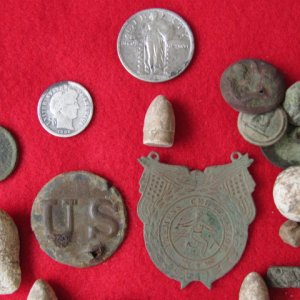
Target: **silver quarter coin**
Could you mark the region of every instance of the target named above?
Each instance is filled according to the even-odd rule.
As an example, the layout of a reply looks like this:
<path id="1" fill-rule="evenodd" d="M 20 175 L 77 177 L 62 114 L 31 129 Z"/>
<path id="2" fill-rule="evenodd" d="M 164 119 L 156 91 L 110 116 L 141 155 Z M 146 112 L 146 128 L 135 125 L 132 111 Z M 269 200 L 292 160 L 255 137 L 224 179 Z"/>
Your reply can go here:
<path id="1" fill-rule="evenodd" d="M 240 113 L 238 119 L 238 128 L 240 133 L 243 137 L 247 141 L 252 144 L 260 146 L 269 146 L 274 144 L 279 141 L 286 131 L 288 122 L 286 112 L 281 108 L 277 108 L 276 110 L 262 114 L 252 114 Z"/>
<path id="2" fill-rule="evenodd" d="M 163 9 L 149 9 L 138 12 L 126 21 L 121 30 L 118 37 L 117 46 L 118 54 L 122 64 L 129 73 L 139 79 L 150 82 L 161 82 L 169 80 L 177 76 L 184 71 L 191 61 L 194 51 L 194 40 L 193 35 L 189 27 L 183 19 L 173 12 Z"/>
<path id="3" fill-rule="evenodd" d="M 60 137 L 70 137 L 78 134 L 86 128 L 92 118 L 93 112 L 93 101 L 88 91 L 80 84 L 70 81 L 62 81 L 52 85 L 44 92 L 40 98 L 37 111 L 39 120 L 44 129 L 53 135 Z"/>

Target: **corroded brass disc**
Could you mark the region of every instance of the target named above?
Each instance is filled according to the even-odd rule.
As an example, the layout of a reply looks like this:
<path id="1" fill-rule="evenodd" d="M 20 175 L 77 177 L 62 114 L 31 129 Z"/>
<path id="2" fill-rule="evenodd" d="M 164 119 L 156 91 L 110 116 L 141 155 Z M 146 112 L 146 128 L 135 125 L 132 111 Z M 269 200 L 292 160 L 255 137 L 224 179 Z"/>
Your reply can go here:
<path id="1" fill-rule="evenodd" d="M 292 125 L 289 125 L 285 135 L 276 143 L 270 146 L 266 147 L 262 147 L 261 149 L 265 157 L 273 164 L 281 168 L 286 168 L 290 166 L 295 166 L 300 165 L 300 127 L 296 127 Z"/>
<path id="2" fill-rule="evenodd" d="M 18 152 L 16 143 L 13 137 L 10 133 L 9 131 L 2 127 L 0 127 L 0 181 L 4 180 L 5 179 L 11 174 L 15 167 L 17 159 Z"/>
<path id="3" fill-rule="evenodd" d="M 88 172 L 82 171 L 74 172 L 64 173 L 56 177 L 44 186 L 37 196 L 32 207 L 31 218 L 31 226 L 42 249 L 52 258 L 61 263 L 77 267 L 86 267 L 96 265 L 104 261 L 114 253 L 121 243 L 124 237 L 126 229 L 126 210 L 121 196 L 115 187 L 109 186 L 106 180 L 98 176 Z"/>

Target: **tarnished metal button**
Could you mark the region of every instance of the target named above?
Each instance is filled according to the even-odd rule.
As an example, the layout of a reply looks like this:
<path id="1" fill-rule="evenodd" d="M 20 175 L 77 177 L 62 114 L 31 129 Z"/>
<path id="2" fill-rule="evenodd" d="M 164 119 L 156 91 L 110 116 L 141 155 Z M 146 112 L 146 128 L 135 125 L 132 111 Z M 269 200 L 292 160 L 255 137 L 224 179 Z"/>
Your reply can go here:
<path id="1" fill-rule="evenodd" d="M 121 196 L 115 187 L 111 187 L 106 180 L 89 172 L 81 171 L 64 173 L 54 178 L 44 186 L 37 196 L 32 207 L 31 218 L 31 225 L 37 239 L 42 249 L 52 258 L 61 263 L 77 267 L 86 267 L 96 265 L 104 261 L 114 253 L 124 238 L 126 227 L 126 210 Z"/>
<path id="2" fill-rule="evenodd" d="M 173 145 L 175 130 L 175 118 L 173 109 L 171 103 L 163 96 L 159 94 L 152 102 L 149 107 L 145 116 L 143 132 L 143 143 L 148 146 L 165 147 L 170 147 Z"/>
<path id="3" fill-rule="evenodd" d="M 291 125 L 289 125 L 286 132 L 280 140 L 271 146 L 263 147 L 261 149 L 266 158 L 273 164 L 281 168 L 286 168 L 290 166 L 300 165 L 300 127 L 296 127 Z"/>
<path id="4" fill-rule="evenodd" d="M 283 136 L 286 131 L 288 122 L 287 121 L 287 116 L 285 112 L 282 108 L 278 108 L 275 110 L 267 113 L 261 114 L 252 114 L 240 113 L 238 119 L 238 128 L 240 133 L 249 143 L 260 146 L 267 146 L 271 145 L 275 143 Z"/>
<path id="5" fill-rule="evenodd" d="M 5 128 L 1 127 L 0 128 L 0 181 L 4 180 L 5 179 L 11 174 L 15 167 L 17 158 L 17 146 L 15 141 L 11 134 Z"/>
<path id="6" fill-rule="evenodd" d="M 295 125 L 300 126 L 300 81 L 297 82 L 287 89 L 283 106 L 288 115 L 289 119 L 290 122 Z"/>
<path id="7" fill-rule="evenodd" d="M 242 112 L 253 114 L 261 114 L 273 110 L 284 100 L 285 88 L 284 80 L 280 72 L 273 66 L 263 61 L 255 59 L 244 59 L 246 60 L 241 60 L 229 66 L 222 74 L 220 88 L 221 86 L 221 92 L 226 102 L 235 109 Z"/>

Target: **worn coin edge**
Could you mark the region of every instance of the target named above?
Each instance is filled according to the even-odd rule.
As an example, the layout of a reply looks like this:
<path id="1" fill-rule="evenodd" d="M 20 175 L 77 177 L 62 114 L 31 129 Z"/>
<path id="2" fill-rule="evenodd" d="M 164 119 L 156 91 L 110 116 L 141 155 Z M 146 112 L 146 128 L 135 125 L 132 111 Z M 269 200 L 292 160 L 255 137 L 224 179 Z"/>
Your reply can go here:
<path id="1" fill-rule="evenodd" d="M 12 134 L 5 128 L 1 126 L 0 127 L 0 131 L 3 131 L 3 133 L 8 140 L 9 142 L 12 146 L 13 151 L 12 152 L 12 159 L 8 169 L 6 169 L 6 173 L 5 171 L 1 177 L 0 173 L 0 182 L 3 181 L 8 178 L 8 177 L 14 170 L 16 166 L 18 154 L 18 148 L 17 143 Z"/>

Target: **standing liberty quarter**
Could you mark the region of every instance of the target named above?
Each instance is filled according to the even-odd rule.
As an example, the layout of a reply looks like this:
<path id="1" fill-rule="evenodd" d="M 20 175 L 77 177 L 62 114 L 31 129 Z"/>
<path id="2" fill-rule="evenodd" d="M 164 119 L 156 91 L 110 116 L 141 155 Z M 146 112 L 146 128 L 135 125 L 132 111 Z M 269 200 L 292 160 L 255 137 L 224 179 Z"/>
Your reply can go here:
<path id="1" fill-rule="evenodd" d="M 161 82 L 169 80 L 177 76 L 185 70 L 192 58 L 194 50 L 194 40 L 193 35 L 189 27 L 183 19 L 173 12 L 168 10 L 155 8 L 141 11 L 129 18 L 123 26 L 119 34 L 117 44 L 117 49 L 120 60 L 127 71 L 138 79 L 150 82 Z"/>
<path id="2" fill-rule="evenodd" d="M 33 204 L 31 215 L 31 226 L 39 243 L 41 248 L 51 257 L 55 260 L 63 264 L 81 268 L 96 265 L 108 259 L 117 249 L 123 240 L 127 226 L 126 219 L 126 210 L 121 196 L 115 187 L 110 186 L 106 180 L 94 174 L 83 171 L 64 173 L 54 178 L 44 186 L 38 194 Z"/>
<path id="3" fill-rule="evenodd" d="M 61 81 L 50 86 L 42 95 L 39 101 L 37 110 L 39 121 L 46 131 L 53 135 L 60 137 L 70 137 L 78 134 L 84 130 L 88 126 L 93 114 L 93 104 L 92 99 L 88 91 L 80 84 L 70 81 Z"/>
<path id="4" fill-rule="evenodd" d="M 11 174 L 15 167 L 17 158 L 17 146 L 15 141 L 11 134 L 4 128 L 0 126 L 0 181 L 4 180 L 5 179 Z"/>

